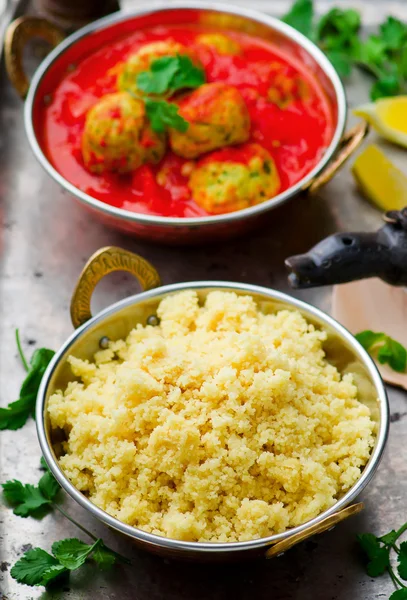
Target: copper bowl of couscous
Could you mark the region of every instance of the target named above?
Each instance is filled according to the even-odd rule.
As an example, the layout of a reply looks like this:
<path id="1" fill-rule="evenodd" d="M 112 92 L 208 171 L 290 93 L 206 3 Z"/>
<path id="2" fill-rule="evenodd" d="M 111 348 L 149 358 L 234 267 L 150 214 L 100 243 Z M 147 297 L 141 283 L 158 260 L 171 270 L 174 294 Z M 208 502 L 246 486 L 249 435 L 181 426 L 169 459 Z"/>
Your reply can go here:
<path id="1" fill-rule="evenodd" d="M 388 403 L 383 383 L 372 360 L 348 331 L 318 309 L 277 291 L 251 285 L 225 282 L 192 282 L 161 286 L 157 271 L 140 257 L 117 248 L 105 248 L 95 254 L 86 265 L 72 298 L 71 317 L 77 329 L 55 356 L 43 379 L 37 402 L 37 424 L 40 444 L 47 463 L 65 491 L 101 521 L 124 534 L 148 550 L 165 555 L 193 559 L 223 559 L 254 555 L 274 556 L 311 535 L 326 530 L 364 506 L 353 501 L 371 479 L 380 461 L 388 431 Z M 96 284 L 106 273 L 124 269 L 136 275 L 145 292 L 116 303 L 92 318 L 89 301 Z"/>

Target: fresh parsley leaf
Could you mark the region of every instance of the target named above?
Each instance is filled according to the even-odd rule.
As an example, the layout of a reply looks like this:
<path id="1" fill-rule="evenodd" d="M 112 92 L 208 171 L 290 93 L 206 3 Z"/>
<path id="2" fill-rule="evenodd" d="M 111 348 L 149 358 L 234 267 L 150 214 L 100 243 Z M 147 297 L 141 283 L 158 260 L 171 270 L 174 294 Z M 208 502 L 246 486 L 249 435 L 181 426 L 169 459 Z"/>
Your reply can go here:
<path id="1" fill-rule="evenodd" d="M 311 39 L 312 37 L 313 28 L 312 28 L 314 12 L 312 0 L 297 0 L 292 6 L 290 10 L 282 19 L 284 22 L 293 27 Z"/>
<path id="2" fill-rule="evenodd" d="M 376 577 L 383 574 L 388 568 L 390 563 L 389 554 L 389 550 L 385 547 L 381 545 L 380 540 L 372 534 L 368 533 L 366 534 L 359 534 L 357 538 L 369 561 L 366 567 L 367 573 L 372 577 Z"/>
<path id="3" fill-rule="evenodd" d="M 17 561 L 10 571 L 11 576 L 20 583 L 33 586 L 45 585 L 65 571 L 65 567 L 59 563 L 57 559 L 45 551 L 40 548 L 35 548 L 26 552 L 21 559 Z"/>
<path id="4" fill-rule="evenodd" d="M 30 361 L 29 370 L 20 390 L 20 399 L 9 404 L 7 408 L 0 408 L 0 430 L 16 430 L 22 427 L 30 416 L 34 416 L 36 399 L 41 380 L 48 365 L 55 353 L 51 350 L 44 348 L 35 350 Z M 26 364 L 25 358 L 22 352 L 18 333 L 16 333 L 17 344 L 19 352 L 24 364 Z"/>
<path id="5" fill-rule="evenodd" d="M 196 88 L 205 83 L 205 74 L 202 68 L 196 66 L 188 56 L 181 55 L 175 56 L 167 56 L 161 57 L 153 61 L 150 66 L 150 70 L 142 72 L 137 76 L 137 88 L 148 94 L 163 94 L 167 92 L 173 93 L 181 89 L 190 88 Z"/>
<path id="6" fill-rule="evenodd" d="M 400 550 L 398 554 L 398 572 L 401 578 L 405 580 L 407 580 L 407 542 L 405 541 L 400 544 Z"/>
<path id="7" fill-rule="evenodd" d="M 54 543 L 52 547 L 52 552 L 56 559 L 65 567 L 70 570 L 75 570 L 84 564 L 87 558 L 99 544 L 101 540 L 97 540 L 91 545 L 85 543 L 76 538 L 66 539 Z"/>
<path id="8" fill-rule="evenodd" d="M 390 595 L 389 600 L 407 600 L 407 588 L 402 588 L 398 590 L 397 590 Z"/>
<path id="9" fill-rule="evenodd" d="M 146 111 L 153 130 L 158 133 L 164 133 L 167 127 L 169 127 L 177 130 L 183 132 L 187 131 L 189 124 L 178 112 L 178 106 L 164 101 L 159 101 L 148 99 L 146 99 Z"/>

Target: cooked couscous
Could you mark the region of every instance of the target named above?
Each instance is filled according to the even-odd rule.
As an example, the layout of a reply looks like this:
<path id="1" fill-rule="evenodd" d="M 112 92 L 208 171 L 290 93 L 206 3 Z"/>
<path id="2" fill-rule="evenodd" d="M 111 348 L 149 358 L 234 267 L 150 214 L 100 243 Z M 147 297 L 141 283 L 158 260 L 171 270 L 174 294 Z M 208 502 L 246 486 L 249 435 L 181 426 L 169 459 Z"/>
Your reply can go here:
<path id="1" fill-rule="evenodd" d="M 101 508 L 122 521 L 153 533 L 185 541 L 233 542 L 267 536 L 305 522 L 328 508 L 357 481 L 373 447 L 375 427 L 367 407 L 357 400 L 357 391 L 350 374 L 343 376 L 325 360 L 322 346 L 327 333 L 316 329 L 297 311 L 282 310 L 266 315 L 259 311 L 252 297 L 217 291 L 210 292 L 201 306 L 195 291 L 184 291 L 162 299 L 157 312 L 160 322 L 156 327 L 139 325 L 123 340 L 111 342 L 109 348 L 96 353 L 92 363 L 70 356 L 72 372 L 78 379 L 51 397 L 48 408 L 52 427 L 64 429 L 66 435 L 60 465 L 71 482 Z"/>

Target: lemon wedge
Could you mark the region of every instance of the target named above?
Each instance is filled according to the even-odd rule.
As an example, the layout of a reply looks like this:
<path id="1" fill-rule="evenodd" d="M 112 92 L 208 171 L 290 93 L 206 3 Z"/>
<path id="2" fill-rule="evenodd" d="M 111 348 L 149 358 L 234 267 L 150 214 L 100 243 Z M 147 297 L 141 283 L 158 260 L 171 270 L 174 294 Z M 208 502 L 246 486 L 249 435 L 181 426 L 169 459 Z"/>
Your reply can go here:
<path id="1" fill-rule="evenodd" d="M 399 97 L 381 99 L 375 102 L 359 106 L 353 110 L 354 114 L 363 118 L 372 125 L 375 130 L 387 140 L 395 143 L 403 147 L 407 148 L 407 96 L 397 96 Z"/>
<path id="2" fill-rule="evenodd" d="M 367 147 L 357 158 L 352 168 L 352 172 L 356 180 L 359 187 L 365 196 L 378 207 L 383 210 L 397 210 L 407 206 L 407 176 L 395 166 L 377 146 L 372 144 Z"/>

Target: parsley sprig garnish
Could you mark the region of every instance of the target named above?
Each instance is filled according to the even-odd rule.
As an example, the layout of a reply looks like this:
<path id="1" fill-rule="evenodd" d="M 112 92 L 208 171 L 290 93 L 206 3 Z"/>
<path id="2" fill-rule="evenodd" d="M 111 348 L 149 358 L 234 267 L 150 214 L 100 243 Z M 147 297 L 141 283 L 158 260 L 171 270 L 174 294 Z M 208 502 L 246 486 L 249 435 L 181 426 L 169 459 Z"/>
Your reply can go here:
<path id="1" fill-rule="evenodd" d="M 385 333 L 378 332 L 374 332 L 370 330 L 366 330 L 355 335 L 356 338 L 364 348 L 372 354 L 377 354 L 378 361 L 382 364 L 388 364 L 394 371 L 402 373 L 406 371 L 407 363 L 407 351 L 405 347 Z"/>
<path id="2" fill-rule="evenodd" d="M 18 480 L 8 481 L 2 485 L 3 495 L 8 503 L 12 505 L 14 514 L 23 517 L 30 516 L 40 518 L 44 515 L 44 507 L 56 509 L 92 539 L 92 543 L 88 544 L 76 538 L 69 538 L 57 541 L 52 545 L 51 554 L 40 548 L 36 548 L 29 550 L 15 563 L 10 572 L 12 577 L 20 583 L 32 586 L 46 586 L 57 581 L 63 576 L 67 576 L 70 572 L 78 569 L 88 561 L 93 561 L 100 569 L 108 569 L 118 561 L 129 565 L 130 561 L 106 546 L 102 539 L 96 537 L 77 522 L 60 506 L 55 501 L 60 490 L 60 486 L 49 470 L 44 460 L 41 458 L 41 464 L 45 471 L 37 486 L 22 483 Z"/>
<path id="3" fill-rule="evenodd" d="M 283 17 L 284 21 L 298 30 L 318 44 L 333 64 L 340 75 L 346 77 L 350 74 L 355 65 L 367 71 L 375 78 L 370 93 L 372 99 L 400 94 L 407 92 L 407 24 L 395 18 L 390 16 L 380 26 L 377 32 L 364 39 L 360 37 L 361 21 L 360 13 L 353 9 L 332 8 L 318 20 L 315 20 L 313 0 L 297 0 L 293 5 L 290 11 Z"/>
<path id="4" fill-rule="evenodd" d="M 36 399 L 41 380 L 48 365 L 55 353 L 51 350 L 45 348 L 41 348 L 34 351 L 29 364 L 24 355 L 22 349 L 18 330 L 16 330 L 16 340 L 18 352 L 24 367 L 28 373 L 21 386 L 19 399 L 9 404 L 7 408 L 0 408 L 0 430 L 16 430 L 22 427 L 26 422 L 30 416 L 34 417 Z"/>
<path id="5" fill-rule="evenodd" d="M 132 94 L 145 103 L 147 115 L 150 121 L 152 129 L 158 133 L 164 133 L 168 127 L 184 132 L 188 129 L 189 123 L 179 113 L 179 107 L 168 100 L 178 90 L 196 88 L 205 83 L 205 73 L 202 68 L 196 66 L 188 56 L 178 55 L 176 56 L 165 56 L 152 61 L 149 71 L 139 73 L 136 80 L 137 88 L 146 94 L 163 96 L 162 99 L 137 96 L 133 91 Z"/>
<path id="6" fill-rule="evenodd" d="M 368 575 L 372 577 L 378 577 L 388 572 L 397 590 L 390 596 L 389 600 L 407 600 L 407 587 L 402 580 L 407 581 L 407 540 L 398 544 L 398 540 L 407 530 L 407 522 L 396 531 L 392 530 L 383 536 L 377 537 L 371 533 L 364 533 L 357 536 L 358 541 L 366 557 L 366 570 Z M 396 571 L 391 563 L 391 555 L 393 551 L 397 559 Z"/>

